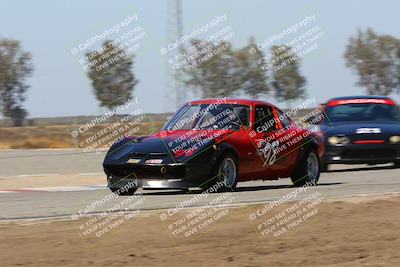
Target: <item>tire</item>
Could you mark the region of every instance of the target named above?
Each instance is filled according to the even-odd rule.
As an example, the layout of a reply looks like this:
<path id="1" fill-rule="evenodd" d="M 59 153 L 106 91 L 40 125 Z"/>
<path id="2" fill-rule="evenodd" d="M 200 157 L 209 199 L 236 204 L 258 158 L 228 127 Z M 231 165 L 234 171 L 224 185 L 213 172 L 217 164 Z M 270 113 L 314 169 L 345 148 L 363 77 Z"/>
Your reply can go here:
<path id="1" fill-rule="evenodd" d="M 121 196 L 130 196 L 134 194 L 137 190 L 139 188 L 130 188 L 127 190 L 122 191 L 121 188 L 110 188 L 110 189 L 112 192 L 117 194 Z"/>
<path id="2" fill-rule="evenodd" d="M 314 186 L 317 185 L 320 175 L 320 162 L 319 158 L 315 149 L 310 149 L 306 154 L 305 152 L 305 157 L 301 159 L 299 164 L 297 168 L 291 177 L 292 182 L 296 186 L 303 186 L 307 184 L 310 186 Z"/>
<path id="3" fill-rule="evenodd" d="M 395 169 L 396 168 L 400 168 L 400 161 L 395 161 L 394 164 Z"/>
<path id="4" fill-rule="evenodd" d="M 327 163 L 322 163 L 321 161 L 320 166 L 320 172 L 328 172 L 329 170 L 329 164 Z"/>
<path id="5" fill-rule="evenodd" d="M 214 167 L 212 172 L 211 179 L 199 187 L 205 190 L 209 189 L 215 186 L 217 188 L 217 192 L 222 192 L 233 191 L 236 189 L 238 177 L 238 161 L 235 155 L 231 153 L 228 153 L 223 155 Z M 221 181 L 223 185 L 221 187 Z"/>

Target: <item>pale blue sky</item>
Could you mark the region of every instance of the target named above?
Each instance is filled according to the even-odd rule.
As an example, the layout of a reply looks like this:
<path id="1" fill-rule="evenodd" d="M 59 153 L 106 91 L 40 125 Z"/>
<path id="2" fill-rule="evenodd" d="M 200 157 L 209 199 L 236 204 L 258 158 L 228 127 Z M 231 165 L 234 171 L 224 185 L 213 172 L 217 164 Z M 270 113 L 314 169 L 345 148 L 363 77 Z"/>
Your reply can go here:
<path id="1" fill-rule="evenodd" d="M 159 49 L 166 45 L 166 36 L 167 6 L 166 1 L 146 0 L 107 1 L 91 0 L 80 1 L 24 0 L 0 0 L 0 37 L 20 40 L 24 50 L 32 52 L 35 71 L 30 81 L 31 87 L 27 95 L 26 107 L 31 117 L 54 116 L 86 115 L 99 113 L 98 103 L 93 95 L 89 80 L 75 57 L 71 55 L 70 49 L 87 39 L 121 21 L 129 15 L 138 14 L 140 24 L 147 34 L 136 54 L 135 73 L 140 81 L 135 91 L 146 112 L 157 112 L 174 111 L 175 107 L 167 97 L 165 91 L 167 67 Z M 301 72 L 307 79 L 307 91 L 310 96 L 315 96 L 321 102 L 338 95 L 351 95 L 363 93 L 363 89 L 354 86 L 357 77 L 344 65 L 343 54 L 348 37 L 356 32 L 357 28 L 363 29 L 370 27 L 378 32 L 400 37 L 399 17 L 400 1 L 353 0 L 329 1 L 283 0 L 279 1 L 231 0 L 209 0 L 195 1 L 183 0 L 183 14 L 184 32 L 190 32 L 217 16 L 226 14 L 230 25 L 236 34 L 232 41 L 236 49 L 246 45 L 250 36 L 254 36 L 259 43 L 270 35 L 281 31 L 308 15 L 316 14 L 318 23 L 323 29 L 326 35 L 320 40 L 318 49 L 303 58 Z M 276 103 L 272 98 L 265 99 Z"/>

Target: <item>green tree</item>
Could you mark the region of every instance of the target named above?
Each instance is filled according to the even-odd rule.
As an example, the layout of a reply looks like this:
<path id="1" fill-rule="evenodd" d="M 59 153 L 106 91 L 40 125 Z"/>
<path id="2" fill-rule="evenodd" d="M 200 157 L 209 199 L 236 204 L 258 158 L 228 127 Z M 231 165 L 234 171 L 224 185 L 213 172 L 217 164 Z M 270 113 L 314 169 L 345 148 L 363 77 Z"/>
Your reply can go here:
<path id="1" fill-rule="evenodd" d="M 133 72 L 134 56 L 129 54 L 121 47 L 111 41 L 105 41 L 101 50 L 93 51 L 86 54 L 88 62 L 88 75 L 91 80 L 95 95 L 101 106 L 110 109 L 123 104 L 132 98 L 132 93 L 138 81 L 136 79 Z"/>
<path id="2" fill-rule="evenodd" d="M 289 105 L 294 101 L 305 97 L 306 95 L 305 86 L 306 82 L 306 78 L 300 74 L 299 67 L 300 69 L 300 59 L 293 51 L 291 47 L 284 45 L 279 46 L 273 46 L 271 50 L 272 82 L 271 82 L 274 89 L 276 99 L 279 101 L 285 102 Z"/>
<path id="3" fill-rule="evenodd" d="M 241 88 L 245 94 L 251 97 L 255 98 L 268 95 L 270 91 L 270 87 L 268 85 L 268 73 L 260 67 L 259 60 L 262 60 L 265 56 L 261 50 L 257 49 L 255 42 L 255 40 L 251 37 L 249 44 L 245 47 L 236 53 L 240 63 L 242 73 L 241 76 Z M 249 52 L 252 48 L 255 52 L 253 54 L 249 54 Z"/>
<path id="4" fill-rule="evenodd" d="M 243 92 L 250 94 L 254 96 L 259 94 L 268 92 L 268 88 L 265 74 L 260 74 L 255 58 L 248 53 L 249 46 L 239 50 L 233 50 L 230 43 L 223 41 L 213 43 L 197 40 L 192 40 L 191 45 L 186 51 L 187 61 L 184 83 L 189 86 L 196 89 L 204 97 L 218 97 L 231 96 Z"/>
<path id="5" fill-rule="evenodd" d="M 373 95 L 388 95 L 395 91 L 399 92 L 400 68 L 400 40 L 388 35 L 377 35 L 372 29 L 368 29 L 364 32 L 359 30 L 356 37 L 350 37 L 344 55 L 347 67 L 351 68 L 358 75 L 357 85 L 365 87 L 368 94 Z"/>
<path id="6" fill-rule="evenodd" d="M 13 121 L 14 126 L 21 126 L 23 121 L 27 115 L 26 111 L 23 107 L 23 103 L 25 100 L 25 94 L 29 86 L 26 82 L 26 79 L 31 76 L 33 70 L 33 66 L 31 62 L 31 54 L 27 52 L 22 51 L 19 41 L 5 39 L 0 41 L 0 93 L 1 97 L 0 102 L 0 107 L 4 117 L 9 118 Z"/>

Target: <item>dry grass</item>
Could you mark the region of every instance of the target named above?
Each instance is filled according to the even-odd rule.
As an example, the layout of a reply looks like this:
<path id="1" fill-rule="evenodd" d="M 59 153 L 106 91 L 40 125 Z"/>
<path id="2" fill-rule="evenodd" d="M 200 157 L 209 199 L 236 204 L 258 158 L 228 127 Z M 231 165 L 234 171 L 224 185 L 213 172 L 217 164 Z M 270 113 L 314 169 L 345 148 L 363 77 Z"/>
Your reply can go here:
<path id="1" fill-rule="evenodd" d="M 26 149 L 49 148 L 73 148 L 78 147 L 78 143 L 108 127 L 111 124 L 103 124 L 101 125 L 97 125 L 75 139 L 71 137 L 71 132 L 79 128 L 79 125 L 36 126 L 14 127 L 0 127 L 0 149 Z M 165 122 L 144 122 L 139 125 L 139 131 L 135 134 L 140 135 L 144 135 L 157 132 Z"/>

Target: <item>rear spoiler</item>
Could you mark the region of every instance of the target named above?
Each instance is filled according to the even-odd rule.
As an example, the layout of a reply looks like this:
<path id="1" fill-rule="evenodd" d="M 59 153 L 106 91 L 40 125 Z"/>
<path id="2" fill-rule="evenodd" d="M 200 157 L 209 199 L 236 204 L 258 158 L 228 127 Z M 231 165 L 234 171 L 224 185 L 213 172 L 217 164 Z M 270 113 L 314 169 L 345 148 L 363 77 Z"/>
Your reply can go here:
<path id="1" fill-rule="evenodd" d="M 382 104 L 391 105 L 395 106 L 396 104 L 393 100 L 389 99 L 363 99 L 359 98 L 361 99 L 350 99 L 336 100 L 332 100 L 328 102 L 326 106 L 331 107 L 329 106 L 334 106 L 350 104 Z"/>

